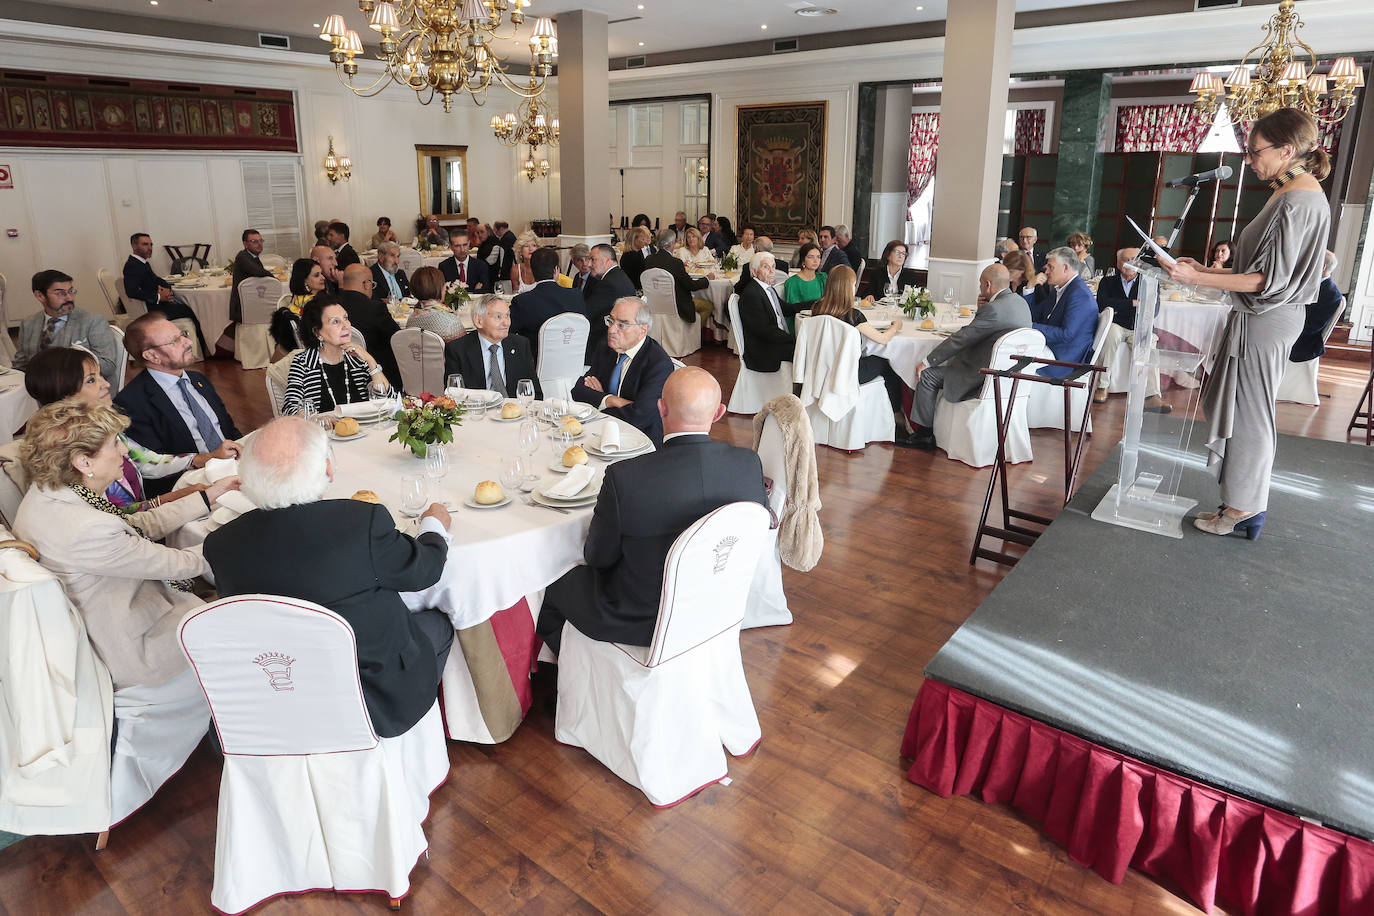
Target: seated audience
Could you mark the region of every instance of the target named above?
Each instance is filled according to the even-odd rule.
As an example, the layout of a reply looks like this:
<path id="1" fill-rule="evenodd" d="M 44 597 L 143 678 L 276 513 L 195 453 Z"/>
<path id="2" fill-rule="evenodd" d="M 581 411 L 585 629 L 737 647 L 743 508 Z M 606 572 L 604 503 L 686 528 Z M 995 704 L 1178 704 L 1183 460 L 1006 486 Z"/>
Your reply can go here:
<path id="1" fill-rule="evenodd" d="M 904 267 L 908 254 L 907 246 L 899 240 L 892 240 L 885 246 L 882 257 L 882 265 L 874 280 L 876 287 L 873 291 L 880 297 L 901 296 L 910 287 L 919 285 L 918 273 L 913 269 Z"/>
<path id="2" fill-rule="evenodd" d="M 1233 252 L 1230 239 L 1217 241 L 1212 248 L 1208 260 L 1209 267 L 1219 269 L 1231 269 Z"/>
<path id="3" fill-rule="evenodd" d="M 1116 272 L 1101 279 L 1097 293 L 1098 313 L 1110 306 L 1114 311 L 1113 322 L 1108 328 L 1099 360 L 1110 367 L 1112 356 L 1123 341 L 1133 345 L 1139 293 L 1136 270 L 1126 264 L 1138 255 L 1138 248 L 1122 248 L 1116 254 Z M 1158 368 L 1152 368 L 1148 374 L 1147 395 L 1145 409 L 1153 412 L 1170 413 L 1172 408 L 1161 400 Z M 1103 373 L 1099 378 L 1097 390 L 1094 394 L 1094 402 L 1101 403 L 1107 400 L 1111 382 L 1110 373 Z"/>
<path id="4" fill-rule="evenodd" d="M 827 275 L 819 270 L 821 255 L 819 247 L 811 242 L 804 242 L 799 250 L 801 257 L 800 268 L 797 274 L 789 276 L 784 284 L 783 299 L 788 306 L 795 306 L 798 311 L 810 308 L 818 301 L 825 292 Z M 787 326 L 789 331 L 793 330 L 793 318 L 787 317 Z"/>
<path id="5" fill-rule="evenodd" d="M 680 210 L 675 213 L 673 222 L 671 228 L 674 234 L 674 243 L 670 249 L 674 251 L 685 242 L 686 234 L 688 227 L 685 212 Z"/>
<path id="6" fill-rule="evenodd" d="M 121 433 L 119 437 L 127 452 L 119 476 L 105 489 L 105 497 L 116 506 L 131 511 L 143 511 L 207 489 L 205 485 L 192 485 L 172 491 L 162 496 L 149 498 L 145 492 L 144 480 L 169 478 L 174 480 L 187 470 L 204 467 L 211 458 L 236 458 L 240 451 L 239 443 L 227 439 L 216 451 L 196 454 L 167 455 L 148 449 Z M 73 396 L 92 404 L 112 404 L 111 388 L 99 373 L 97 362 L 84 350 L 54 347 L 37 354 L 30 362 L 24 381 L 27 392 L 42 407 Z"/>
<path id="7" fill-rule="evenodd" d="M 1036 273 L 1045 271 L 1047 254 L 1042 251 L 1037 251 L 1035 247 L 1038 240 L 1038 232 L 1034 227 L 1026 226 L 1021 229 L 1017 237 L 1019 248 L 1024 252 L 1031 256 Z"/>
<path id="8" fill-rule="evenodd" d="M 1333 251 L 1327 250 L 1324 257 L 1323 273 L 1316 302 L 1307 306 L 1303 330 L 1290 350 L 1290 362 L 1302 362 L 1317 358 L 1326 351 L 1323 334 L 1328 323 L 1333 317 L 1342 313 L 1346 303 L 1332 276 L 1338 264 L 1337 257 Z"/>
<path id="9" fill-rule="evenodd" d="M 700 218 L 697 223 L 697 229 L 702 238 L 703 246 L 716 258 L 720 258 L 729 247 L 725 245 L 723 237 L 716 230 L 714 221 L 709 214 Z"/>
<path id="10" fill-rule="evenodd" d="M 114 407 L 73 397 L 43 407 L 29 421 L 19 455 L 30 485 L 18 511 L 14 532 L 39 550 L 45 567 L 60 579 L 67 596 L 80 612 L 93 647 L 109 671 L 115 691 L 139 685 L 161 685 L 189 670 L 176 635 L 183 614 L 204 602 L 192 592 L 191 580 L 210 570 L 198 549 L 173 549 L 157 543 L 190 521 L 205 518 L 220 495 L 239 486 L 238 477 L 224 478 L 194 496 L 131 514 L 106 499 L 104 493 L 123 474 L 126 450 L 119 437 L 129 423 Z M 191 677 L 187 687 L 198 693 L 198 684 Z"/>
<path id="11" fill-rule="evenodd" d="M 354 263 L 360 263 L 360 258 L 349 242 L 350 232 L 349 226 L 341 221 L 333 221 L 329 225 L 326 235 L 326 243 L 335 251 L 337 268 L 341 270 Z"/>
<path id="12" fill-rule="evenodd" d="M 755 251 L 754 244 L 756 229 L 751 224 L 746 224 L 741 227 L 738 243 L 733 245 L 729 250 L 728 255 L 736 258 L 741 267 L 749 263 Z"/>
<path id="13" fill-rule="evenodd" d="M 850 265 L 858 275 L 861 262 L 865 260 L 865 256 L 853 238 L 849 227 L 844 224 L 836 224 L 835 229 L 835 242 L 844 253 Z"/>
<path id="14" fill-rule="evenodd" d="M 387 217 L 383 216 L 378 218 L 376 222 L 377 230 L 372 236 L 369 243 L 369 248 L 376 250 L 385 242 L 398 242 L 396 235 L 392 228 L 391 220 Z"/>
<path id="15" fill-rule="evenodd" d="M 608 244 L 602 243 L 592 248 L 592 278 L 583 288 L 585 312 L 590 326 L 586 358 L 588 364 L 596 352 L 606 341 L 606 327 L 605 322 L 616 302 L 623 298 L 636 296 L 635 285 L 617 262 L 614 249 Z"/>
<path id="16" fill-rule="evenodd" d="M 209 534 L 203 548 L 221 595 L 274 594 L 318 603 L 343 617 L 353 629 L 362 693 L 375 732 L 382 737 L 395 737 L 408 731 L 436 704 L 439 682 L 455 632 L 449 618 L 438 610 L 409 611 L 399 592 L 424 590 L 439 580 L 447 557 L 450 517 L 442 505 L 432 503 L 422 516 L 416 538 L 401 534 L 385 506 L 359 500 L 322 498 L 335 475 L 326 435 L 318 425 L 293 417 L 281 417 L 264 426 L 247 445 L 241 463 L 244 494 L 259 507 Z"/>
<path id="17" fill-rule="evenodd" d="M 479 294 L 493 292 L 488 265 L 480 259 L 469 254 L 471 241 L 466 228 L 457 228 L 449 232 L 449 248 L 452 254 L 437 265 L 447 283 L 460 282 L 472 293 Z"/>
<path id="18" fill-rule="evenodd" d="M 667 272 L 673 277 L 676 309 L 679 316 L 684 322 L 694 323 L 699 314 L 703 321 L 709 319 L 714 309 L 713 303 L 709 299 L 693 297 L 693 292 L 706 290 L 715 273 L 695 278 L 689 276 L 681 259 L 670 252 L 675 238 L 672 227 L 661 229 L 656 239 L 657 246 L 644 260 L 643 269 L 657 268 Z"/>
<path id="19" fill-rule="evenodd" d="M 172 320 L 188 320 L 193 324 L 200 350 L 208 358 L 213 354 L 206 344 L 199 320 L 196 315 L 184 301 L 176 298 L 168 282 L 156 274 L 149 262 L 153 252 L 153 242 L 147 233 L 136 233 L 130 237 L 131 252 L 123 267 L 124 288 L 127 295 L 144 303 L 148 311 L 160 311 Z"/>
<path id="20" fill-rule="evenodd" d="M 402 382 L 395 355 L 391 347 L 391 338 L 400 329 L 384 302 L 374 297 L 373 273 L 360 263 L 345 269 L 342 274 L 338 299 L 345 309 L 354 334 L 361 334 L 366 351 L 374 355 L 386 378 L 394 387 L 399 388 Z"/>
<path id="21" fill-rule="evenodd" d="M 1033 288 L 1036 284 L 1036 272 L 1033 260 L 1027 253 L 1018 249 L 1011 249 L 1003 256 L 1002 263 L 1008 269 L 1009 283 L 1009 289 L 1019 295 L 1023 295 L 1028 288 Z"/>
<path id="22" fill-rule="evenodd" d="M 831 226 L 822 226 L 818 233 L 818 244 L 822 250 L 822 260 L 821 271 L 827 273 L 836 266 L 846 266 L 853 267 L 844 251 L 838 245 L 835 233 L 835 228 Z"/>
<path id="23" fill-rule="evenodd" d="M 537 236 L 531 231 L 527 230 L 518 237 L 514 250 L 514 259 L 508 271 L 512 294 L 519 294 L 532 289 L 536 282 L 530 264 L 530 259 L 534 252 L 541 247 Z"/>
<path id="24" fill-rule="evenodd" d="M 425 218 L 424 225 L 417 237 L 417 242 L 423 242 L 433 246 L 441 247 L 446 244 L 447 232 L 441 225 L 437 215 L 431 215 Z"/>
<path id="25" fill-rule="evenodd" d="M 750 501 L 766 506 L 762 469 L 756 452 L 710 439 L 710 426 L 726 412 L 718 383 L 704 369 L 688 367 L 673 373 L 662 387 L 662 397 L 654 404 L 665 439 L 659 450 L 608 466 L 585 542 L 584 561 L 548 587 L 535 629 L 555 654 L 559 651 L 565 621 L 593 639 L 647 647 L 656 626 L 666 558 L 673 541 L 692 524 L 716 509 L 733 502 Z"/>
<path id="26" fill-rule="evenodd" d="M 706 246 L 701 232 L 695 227 L 688 227 L 684 234 L 683 242 L 673 253 L 688 267 L 714 268 L 716 264 L 716 258 L 712 251 Z"/>
<path id="27" fill-rule="evenodd" d="M 1032 326 L 1043 334 L 1054 359 L 1066 362 L 1083 363 L 1090 357 L 1098 312 L 1095 299 L 1080 275 L 1080 265 L 1071 248 L 1059 247 L 1048 252 L 1045 270 L 1046 282 L 1025 296 L 1031 309 Z M 1065 377 L 1073 371 L 1065 367 L 1042 366 L 1037 373 L 1049 377 Z"/>
<path id="28" fill-rule="evenodd" d="M 592 278 L 591 257 L 591 250 L 589 246 L 582 243 L 573 245 L 570 254 L 570 260 L 571 288 L 581 291 L 586 285 Z"/>
<path id="29" fill-rule="evenodd" d="M 802 257 L 801 248 L 807 244 L 817 245 L 817 233 L 811 229 L 807 228 L 799 231 L 797 243 L 797 248 L 788 266 L 793 269 L 799 269 L 802 265 Z M 818 245 L 816 250 L 820 251 Z"/>
<path id="30" fill-rule="evenodd" d="M 620 267 L 631 282 L 635 290 L 641 290 L 641 277 L 646 257 L 654 251 L 651 242 L 651 232 L 647 227 L 635 226 L 630 229 L 625 238 L 623 247 L 624 251 L 620 258 Z"/>
<path id="31" fill-rule="evenodd" d="M 729 218 L 724 216 L 717 217 L 712 217 L 715 231 L 722 241 L 722 250 L 728 252 L 730 248 L 737 244 L 739 240 L 733 230 Z"/>
<path id="32" fill-rule="evenodd" d="M 395 393 L 386 379 L 379 364 L 355 338 L 347 313 L 338 296 L 325 294 L 317 297 L 308 303 L 301 317 L 305 348 L 292 357 L 282 407 L 282 414 L 291 415 L 303 412 L 307 406 L 320 413 L 332 412 L 338 405 L 368 402 L 372 392 L 389 396 Z"/>
<path id="33" fill-rule="evenodd" d="M 114 402 L 131 420 L 129 436 L 147 448 L 163 454 L 197 454 L 218 451 L 225 441 L 241 439 L 240 432 L 211 383 L 202 374 L 186 369 L 194 363 L 192 342 L 177 327 L 160 315 L 151 312 L 132 321 L 126 330 L 125 343 L 130 357 L 145 370 L 132 378 L 115 397 Z M 146 489 L 153 495 L 161 495 L 170 489 L 172 481 L 149 481 Z"/>
<path id="34" fill-rule="evenodd" d="M 1006 332 L 1031 326 L 1031 314 L 1025 300 L 1010 290 L 1006 266 L 993 263 L 980 274 L 979 306 L 972 322 L 949 337 L 930 353 L 920 371 L 912 408 L 913 433 L 897 440 L 899 446 L 933 451 L 936 446 L 933 430 L 936 408 L 942 391 L 945 400 L 951 403 L 977 398 L 982 389 L 985 377 L 979 371 L 990 366 L 996 341 Z"/>
<path id="35" fill-rule="evenodd" d="M 773 285 L 775 265 L 772 253 L 760 252 L 755 255 L 751 270 L 751 281 L 739 294 L 738 308 L 745 338 L 744 361 L 747 368 L 757 372 L 778 372 L 782 362 L 792 362 L 796 338 L 787 328 L 786 318 L 806 308 L 802 303 L 782 303 Z"/>
<path id="36" fill-rule="evenodd" d="M 514 297 L 510 304 L 508 313 L 510 330 L 526 341 L 533 357 L 538 357 L 539 330 L 543 323 L 556 315 L 569 312 L 585 315 L 586 311 L 581 291 L 560 286 L 556 281 L 559 258 L 556 249 L 541 247 L 531 255 L 531 267 L 535 280 L 534 286 L 529 290 Z"/>
<path id="37" fill-rule="evenodd" d="M 255 229 L 245 229 L 241 234 L 242 248 L 235 256 L 231 273 L 230 320 L 234 322 L 242 322 L 241 304 L 238 287 L 244 279 L 272 276 L 271 271 L 260 261 L 264 245 L 262 235 Z"/>
<path id="38" fill-rule="evenodd" d="M 509 397 L 517 396 L 518 382 L 523 379 L 533 380 L 536 398 L 543 397 L 536 370 L 536 362 L 530 343 L 525 337 L 511 333 L 511 306 L 502 298 L 489 294 L 475 300 L 471 309 L 476 330 L 445 345 L 445 377 L 455 374 L 462 374 L 464 388 L 498 391 Z"/>
<path id="39" fill-rule="evenodd" d="M 1019 247 L 1014 239 L 1005 237 L 997 240 L 994 249 L 994 257 L 998 262 L 1002 262 L 1006 254 L 1010 251 L 1019 250 Z"/>
<path id="40" fill-rule="evenodd" d="M 865 314 L 854 306 L 858 282 L 854 269 L 840 265 L 827 275 L 825 292 L 812 309 L 813 316 L 828 316 L 837 318 L 856 328 L 863 340 L 861 353 L 873 346 L 886 345 L 900 330 L 903 322 L 897 318 L 885 331 L 878 331 L 869 323 Z M 858 367 L 858 380 L 861 385 L 882 376 L 894 417 L 898 436 L 906 433 L 906 422 L 902 412 L 903 384 L 885 357 L 870 354 L 860 356 Z"/>
<path id="41" fill-rule="evenodd" d="M 337 291 L 338 277 L 339 268 L 336 254 L 333 248 L 326 244 L 314 246 L 311 251 L 311 259 L 320 264 L 326 284 L 326 291 L 333 293 Z"/>
<path id="42" fill-rule="evenodd" d="M 461 316 L 443 303 L 445 293 L 442 273 L 435 267 L 425 266 L 416 270 L 411 279 L 412 294 L 418 301 L 407 322 L 406 327 L 432 331 L 448 342 L 462 336 L 465 332 Z"/>
<path id="43" fill-rule="evenodd" d="M 1090 236 L 1082 232 L 1077 232 L 1070 234 L 1067 240 L 1068 245 L 1079 259 L 1081 265 L 1080 269 L 1086 272 L 1084 276 L 1091 277 L 1095 271 L 1095 259 L 1090 252 L 1093 247 L 1093 241 Z"/>
<path id="44" fill-rule="evenodd" d="M 34 355 L 50 347 L 81 347 L 91 351 L 99 362 L 101 375 L 113 385 L 117 377 L 117 346 L 108 320 L 75 307 L 75 288 L 72 277 L 58 270 L 44 270 L 33 275 L 31 282 L 32 292 L 42 310 L 27 318 L 20 324 L 16 351 L 12 361 L 13 368 L 23 370 Z"/>
<path id="45" fill-rule="evenodd" d="M 326 219 L 321 220 L 317 220 L 314 225 L 314 232 L 315 244 L 326 244 L 326 237 L 329 224 L 333 221 Z"/>
<path id="46" fill-rule="evenodd" d="M 743 261 L 740 267 L 740 276 L 734 287 L 736 294 L 740 293 L 748 284 L 751 279 L 751 265 L 749 261 Z M 769 236 L 757 235 L 754 239 L 753 244 L 754 254 L 762 252 L 773 253 L 773 243 Z M 774 258 L 775 271 L 774 283 L 786 277 L 788 272 L 787 260 Z"/>
<path id="47" fill-rule="evenodd" d="M 392 241 L 384 241 L 377 247 L 377 261 L 370 269 L 372 277 L 372 296 L 380 300 L 396 300 L 405 298 L 410 295 L 409 283 L 405 271 L 400 268 L 400 246 Z"/>
<path id="48" fill-rule="evenodd" d="M 605 322 L 607 329 L 606 341 L 591 358 L 589 373 L 578 381 L 572 392 L 573 398 L 592 405 L 642 431 L 658 446 L 662 443 L 663 429 L 656 405 L 665 381 L 674 369 L 671 359 L 658 342 L 648 337 L 652 319 L 646 304 L 636 297 L 626 297 L 617 301 Z"/>

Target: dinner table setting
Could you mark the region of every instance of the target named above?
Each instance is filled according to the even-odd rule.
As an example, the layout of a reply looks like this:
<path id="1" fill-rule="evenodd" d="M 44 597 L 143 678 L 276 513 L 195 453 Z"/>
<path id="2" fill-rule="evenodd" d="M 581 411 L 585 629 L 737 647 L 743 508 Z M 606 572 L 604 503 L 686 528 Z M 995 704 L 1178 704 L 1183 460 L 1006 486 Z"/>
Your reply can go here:
<path id="1" fill-rule="evenodd" d="M 863 355 L 876 355 L 887 359 L 892 368 L 907 386 L 914 389 L 919 376 L 918 368 L 940 343 L 973 320 L 976 307 L 953 302 L 937 304 L 934 313 L 928 317 L 910 317 L 902 310 L 900 297 L 889 297 L 876 300 L 855 300 L 855 307 L 864 315 L 875 330 L 887 330 L 895 320 L 902 320 L 901 328 L 888 343 L 882 345 L 862 338 Z M 803 321 L 812 316 L 808 309 L 798 313 L 797 321 Z"/>
<path id="2" fill-rule="evenodd" d="M 166 278 L 170 284 L 176 297 L 184 301 L 195 314 L 208 337 L 213 330 L 216 334 L 230 324 L 230 299 L 233 280 L 231 272 L 224 268 L 202 268 L 182 274 L 169 274 Z M 282 267 L 271 271 L 272 275 L 284 284 L 289 281 L 289 275 Z"/>

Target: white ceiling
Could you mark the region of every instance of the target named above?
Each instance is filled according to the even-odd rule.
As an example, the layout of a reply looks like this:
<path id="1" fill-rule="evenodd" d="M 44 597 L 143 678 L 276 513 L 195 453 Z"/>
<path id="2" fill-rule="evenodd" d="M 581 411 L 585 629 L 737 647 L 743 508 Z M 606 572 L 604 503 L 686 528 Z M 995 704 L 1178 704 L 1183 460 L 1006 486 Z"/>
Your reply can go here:
<path id="1" fill-rule="evenodd" d="M 719 45 L 944 19 L 949 0 L 768 0 L 593 0 L 591 4 L 574 0 L 533 0 L 521 38 L 528 36 L 534 17 L 581 9 L 597 9 L 609 16 L 609 55 L 613 57 Z M 366 18 L 351 0 L 158 0 L 155 6 L 148 0 L 57 0 L 60 5 L 281 33 L 307 34 L 330 13 L 337 12 L 368 41 Z M 1016 0 L 1016 10 L 1022 12 L 1125 0 Z M 835 9 L 837 14 L 810 18 L 795 15 L 794 9 L 805 5 Z M 514 49 L 513 59 L 523 63 L 526 51 Z M 317 48 L 322 54 L 327 47 L 322 40 Z"/>

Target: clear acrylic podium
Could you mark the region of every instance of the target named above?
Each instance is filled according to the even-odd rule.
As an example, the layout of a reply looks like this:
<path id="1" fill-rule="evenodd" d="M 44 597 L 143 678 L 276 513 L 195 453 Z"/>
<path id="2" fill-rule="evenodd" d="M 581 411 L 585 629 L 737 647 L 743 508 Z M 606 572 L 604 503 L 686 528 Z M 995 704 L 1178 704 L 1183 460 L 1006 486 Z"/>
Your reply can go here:
<path id="1" fill-rule="evenodd" d="M 1184 464 L 1196 460 L 1188 455 L 1187 445 L 1202 387 L 1191 387 L 1182 421 L 1161 422 L 1161 414 L 1145 414 L 1145 401 L 1152 372 L 1168 375 L 1186 373 L 1199 383 L 1203 367 L 1215 348 L 1217 334 L 1198 342 L 1200 353 L 1160 348 L 1155 325 L 1162 297 L 1169 296 L 1229 305 L 1230 294 L 1208 288 L 1180 288 L 1172 285 L 1167 273 L 1157 266 L 1136 260 L 1129 263 L 1138 273 L 1138 305 L 1132 352 L 1118 479 L 1091 514 L 1096 520 L 1175 538 L 1182 538 L 1182 519 L 1198 501 L 1178 492 Z M 1102 362 L 1111 363 L 1111 355 L 1104 354 Z"/>

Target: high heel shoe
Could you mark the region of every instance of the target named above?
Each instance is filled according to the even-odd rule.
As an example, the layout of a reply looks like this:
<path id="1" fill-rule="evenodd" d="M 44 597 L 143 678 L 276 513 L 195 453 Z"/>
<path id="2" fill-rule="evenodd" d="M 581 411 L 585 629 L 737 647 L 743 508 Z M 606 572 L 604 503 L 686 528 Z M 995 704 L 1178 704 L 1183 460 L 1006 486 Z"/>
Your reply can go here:
<path id="1" fill-rule="evenodd" d="M 1200 516 L 1195 519 L 1195 527 L 1206 532 L 1223 536 L 1240 533 L 1252 541 L 1259 538 L 1266 516 L 1265 510 L 1239 517 L 1230 517 L 1222 513 L 1211 519 L 1205 519 Z"/>
<path id="2" fill-rule="evenodd" d="M 1225 507 L 1224 505 L 1219 505 L 1216 512 L 1208 512 L 1200 513 L 1196 518 L 1200 520 L 1208 521 L 1212 521 L 1221 516 Z"/>

